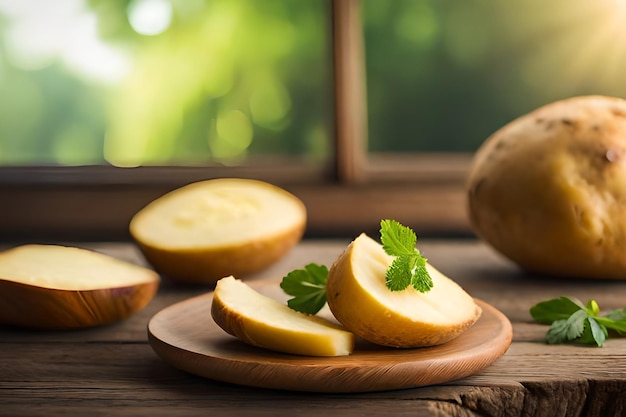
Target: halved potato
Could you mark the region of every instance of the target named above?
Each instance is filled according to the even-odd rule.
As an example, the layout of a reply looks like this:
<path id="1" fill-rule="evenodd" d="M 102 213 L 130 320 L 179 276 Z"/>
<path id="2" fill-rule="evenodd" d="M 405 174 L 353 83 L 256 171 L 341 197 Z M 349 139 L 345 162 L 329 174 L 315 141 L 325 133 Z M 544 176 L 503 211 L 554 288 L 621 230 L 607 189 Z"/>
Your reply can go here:
<path id="1" fill-rule="evenodd" d="M 354 335 L 334 324 L 320 317 L 304 314 L 291 309 L 285 304 L 261 294 L 232 276 L 220 279 L 216 284 L 211 309 L 212 318 L 226 332 L 251 345 L 285 353 L 313 356 L 334 356 L 349 355 L 354 350 Z"/>
<path id="2" fill-rule="evenodd" d="M 385 273 L 394 258 L 386 254 L 381 245 L 366 235 L 362 234 L 351 243 L 330 268 L 327 284 L 327 302 L 334 316 L 346 329 L 368 341 L 379 345 L 403 348 L 430 346 L 444 343 L 455 338 L 475 323 L 481 315 L 481 310 L 470 295 L 463 290 L 460 286 L 427 263 L 427 268 L 435 286 L 428 293 L 420 293 L 411 286 L 401 291 L 391 291 L 386 287 Z"/>
<path id="3" fill-rule="evenodd" d="M 154 271 L 85 249 L 53 245 L 24 245 L 0 252 L 0 323 L 10 325 L 47 329 L 71 329 L 91 327 L 111 323 L 125 318 L 142 309 L 151 301 L 158 289 L 160 278 Z"/>
<path id="4" fill-rule="evenodd" d="M 197 182 L 173 191 L 147 205 L 134 216 L 130 224 L 130 232 L 147 259 L 155 269 L 173 279 L 188 282 L 213 284 L 220 278 L 230 275 L 243 276 L 263 269 L 280 259 L 301 240 L 306 224 L 306 211 L 303 203 L 296 197 L 283 189 L 261 181 L 243 179 L 226 178 Z"/>

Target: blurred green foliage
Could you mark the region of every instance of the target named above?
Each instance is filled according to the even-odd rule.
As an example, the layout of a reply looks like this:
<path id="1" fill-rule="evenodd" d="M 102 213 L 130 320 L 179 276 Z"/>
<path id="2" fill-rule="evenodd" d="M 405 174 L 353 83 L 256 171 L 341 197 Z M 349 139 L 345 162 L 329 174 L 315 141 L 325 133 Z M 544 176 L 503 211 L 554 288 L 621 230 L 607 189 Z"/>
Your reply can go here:
<path id="1" fill-rule="evenodd" d="M 366 37 L 370 128 L 369 137 L 370 151 L 473 151 L 493 132 L 513 119 L 549 102 L 577 95 L 598 94 L 626 97 L 626 2 L 622 0 L 580 0 L 573 3 L 568 0 L 462 0 L 363 0 Z"/>
<path id="2" fill-rule="evenodd" d="M 280 154 L 299 155 L 315 160 L 328 157 L 332 127 L 332 96 L 328 4 L 324 1 L 299 2 L 286 0 L 90 0 L 88 9 L 68 7 L 62 14 L 45 8 L 22 11 L 14 21 L 6 19 L 0 29 L 0 35 L 10 42 L 14 23 L 47 18 L 50 28 L 31 25 L 33 33 L 25 33 L 40 41 L 54 31 L 68 31 L 55 56 L 42 66 L 11 60 L 16 51 L 4 48 L 0 84 L 0 104 L 9 110 L 0 117 L 0 162 L 6 164 L 45 163 L 111 163 L 115 165 L 238 163 L 250 155 Z M 98 41 L 119 52 L 114 58 L 128 61 L 129 67 L 120 78 L 111 81 L 68 67 L 74 36 L 87 36 L 87 32 L 76 34 L 62 25 L 81 25 L 87 16 L 96 16 Z M 160 32 L 146 35 L 149 25 L 131 24 L 140 6 L 147 17 L 164 5 L 170 16 Z M 97 44 L 82 51 L 84 61 L 100 60 L 105 67 L 107 55 L 95 55 Z M 18 41 L 16 48 L 27 48 L 30 44 Z M 160 20 L 152 16 L 153 26 Z M 58 0 L 67 4 L 78 1 Z"/>
<path id="3" fill-rule="evenodd" d="M 25 0 L 0 4 L 0 164 L 88 164 L 109 163 L 117 165 L 242 163 L 250 156 L 297 155 L 321 162 L 332 153 L 332 77 L 329 0 L 58 0 L 53 2 Z M 622 0 L 580 0 L 573 8 L 568 0 L 462 0 L 363 0 L 369 122 L 369 149 L 376 152 L 473 151 L 493 132 L 514 118 L 554 100 L 582 94 L 602 94 L 626 97 L 626 36 L 626 2 Z"/>

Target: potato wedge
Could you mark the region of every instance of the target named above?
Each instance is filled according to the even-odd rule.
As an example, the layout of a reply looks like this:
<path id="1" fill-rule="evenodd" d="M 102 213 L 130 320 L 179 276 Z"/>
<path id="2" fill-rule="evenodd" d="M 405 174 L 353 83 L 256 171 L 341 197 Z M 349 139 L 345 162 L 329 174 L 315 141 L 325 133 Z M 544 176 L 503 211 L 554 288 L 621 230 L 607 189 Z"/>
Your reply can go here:
<path id="1" fill-rule="evenodd" d="M 250 345 L 286 353 L 311 356 L 336 356 L 349 355 L 354 350 L 354 335 L 334 324 L 320 317 L 304 314 L 291 309 L 285 304 L 259 293 L 240 280 L 230 276 L 221 279 L 216 283 L 211 309 L 212 318 L 223 330 Z"/>
<path id="2" fill-rule="evenodd" d="M 327 284 L 327 300 L 332 313 L 345 328 L 366 340 L 379 345 L 402 348 L 408 348 L 439 345 L 457 337 L 476 322 L 481 314 L 481 309 L 467 293 L 456 283 L 427 263 L 427 267 L 435 286 L 428 293 L 421 293 L 411 287 L 401 291 L 390 291 L 385 285 L 385 274 L 394 257 L 387 255 L 380 244 L 363 233 L 351 243 L 330 268 Z"/>

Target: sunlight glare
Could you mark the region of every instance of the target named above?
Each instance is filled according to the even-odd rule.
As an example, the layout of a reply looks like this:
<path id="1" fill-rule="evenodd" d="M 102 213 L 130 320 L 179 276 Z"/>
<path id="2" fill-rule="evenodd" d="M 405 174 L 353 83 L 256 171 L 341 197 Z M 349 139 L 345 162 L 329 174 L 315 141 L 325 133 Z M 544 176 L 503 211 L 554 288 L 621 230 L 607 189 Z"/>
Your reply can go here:
<path id="1" fill-rule="evenodd" d="M 524 66 L 521 70 L 528 85 L 540 93 L 552 96 L 564 95 L 573 86 L 584 89 L 594 85 L 592 93 L 602 89 L 608 91 L 614 90 L 615 86 L 623 84 L 623 75 L 626 68 L 626 0 L 586 0 L 580 2 L 577 7 L 566 8 L 564 0 L 550 4 L 551 9 L 546 11 L 547 15 L 554 16 L 541 28 L 535 32 L 542 42 L 536 43 Z M 558 73 L 564 82 L 554 83 L 544 75 L 551 73 Z"/>
<path id="2" fill-rule="evenodd" d="M 97 31 L 97 19 L 94 13 L 86 9 L 84 0 L 57 0 L 53 2 L 43 2 L 36 0 L 24 0 L 18 2 L 7 0 L 0 0 L 0 14 L 7 18 L 6 47 L 9 61 L 15 66 L 24 70 L 35 70 L 47 67 L 57 58 L 72 71 L 79 75 L 101 81 L 114 82 L 126 74 L 129 66 L 129 59 L 117 50 L 108 46 L 100 40 Z"/>
<path id="3" fill-rule="evenodd" d="M 166 0 L 133 0 L 128 7 L 128 20 L 133 29 L 139 34 L 151 36 L 157 35 L 164 32 L 171 24 L 173 12 L 171 3 Z"/>

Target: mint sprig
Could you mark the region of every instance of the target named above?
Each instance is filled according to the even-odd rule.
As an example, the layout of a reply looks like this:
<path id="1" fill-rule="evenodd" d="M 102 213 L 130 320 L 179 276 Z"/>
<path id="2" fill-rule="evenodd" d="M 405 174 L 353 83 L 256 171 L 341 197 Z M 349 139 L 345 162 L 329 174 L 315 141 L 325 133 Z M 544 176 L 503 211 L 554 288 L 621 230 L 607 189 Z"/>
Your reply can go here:
<path id="1" fill-rule="evenodd" d="M 381 241 L 384 251 L 395 258 L 387 270 L 385 275 L 386 285 L 391 291 L 400 291 L 411 285 L 420 292 L 427 292 L 433 287 L 433 283 L 426 267 L 427 260 L 416 248 L 417 237 L 411 229 L 393 220 L 381 220 Z M 280 286 L 286 294 L 293 296 L 287 302 L 288 306 L 294 310 L 308 314 L 316 314 L 326 303 L 326 287 L 328 275 L 328 270 L 327 266 L 310 263 L 303 268 L 289 272 L 282 280 Z"/>
<path id="2" fill-rule="evenodd" d="M 619 334 L 626 332 L 626 309 L 614 310 L 602 315 L 596 300 L 591 300 L 584 304 L 575 298 L 565 297 L 560 297 L 538 303 L 530 308 L 530 313 L 534 320 L 543 324 L 549 324 L 550 328 L 546 334 L 546 342 L 550 344 L 573 343 L 592 345 L 602 347 L 609 336 L 609 330 L 613 330 Z"/>
<path id="3" fill-rule="evenodd" d="M 381 220 L 380 227 L 381 241 L 384 251 L 389 255 L 396 257 L 386 272 L 386 287 L 392 291 L 400 291 L 405 289 L 410 285 L 420 292 L 424 293 L 430 291 L 434 285 L 426 267 L 427 258 L 423 257 L 420 252 L 416 247 L 417 241 L 417 237 L 413 230 L 405 226 L 394 220 Z"/>

